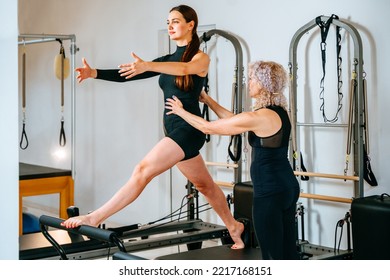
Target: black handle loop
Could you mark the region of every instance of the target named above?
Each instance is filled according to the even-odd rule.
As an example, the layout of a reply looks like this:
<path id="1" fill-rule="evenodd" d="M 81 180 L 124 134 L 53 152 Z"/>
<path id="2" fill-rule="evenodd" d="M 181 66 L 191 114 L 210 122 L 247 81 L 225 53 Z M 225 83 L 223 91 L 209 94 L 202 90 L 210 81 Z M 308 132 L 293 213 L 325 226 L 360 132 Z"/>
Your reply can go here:
<path id="1" fill-rule="evenodd" d="M 20 143 L 20 148 L 23 150 L 27 149 L 27 148 L 29 144 L 28 138 L 26 132 L 25 128 L 25 124 L 23 121 L 23 126 L 22 131 Z M 25 145 L 24 143 L 25 141 Z"/>
<path id="2" fill-rule="evenodd" d="M 236 135 L 234 135 L 230 137 L 230 141 L 228 151 L 230 157 L 234 162 L 238 162 L 240 159 L 241 155 L 242 143 L 242 139 L 240 134 Z M 234 151 L 232 153 L 231 148 L 233 145 L 234 143 L 234 148 L 233 146 Z"/>
<path id="3" fill-rule="evenodd" d="M 59 143 L 61 147 L 64 147 L 66 144 L 66 139 L 64 127 L 64 121 L 62 118 L 61 123 L 61 127 L 60 132 Z"/>
<path id="4" fill-rule="evenodd" d="M 364 143 L 363 147 L 364 157 L 364 162 L 363 177 L 367 183 L 374 187 L 379 185 L 374 174 L 372 170 L 370 162 L 370 158 L 367 153 L 366 148 Z"/>
<path id="5" fill-rule="evenodd" d="M 300 153 L 300 162 L 301 166 L 300 166 L 302 171 L 305 172 L 307 172 L 307 170 L 304 164 L 302 153 Z M 294 153 L 293 162 L 293 170 L 297 170 L 296 164 L 297 158 L 296 154 L 297 154 L 296 150 Z M 301 175 L 301 180 L 303 181 L 307 181 L 311 178 L 309 176 Z"/>
<path id="6" fill-rule="evenodd" d="M 301 168 L 303 172 L 307 172 L 307 170 L 304 164 L 302 153 L 301 152 L 300 158 L 301 156 Z M 309 180 L 309 176 L 306 176 L 302 175 L 301 178 L 302 181 L 307 181 Z"/>
<path id="7" fill-rule="evenodd" d="M 383 193 L 380 198 L 383 202 L 385 196 L 390 197 L 390 195 L 386 193 Z"/>

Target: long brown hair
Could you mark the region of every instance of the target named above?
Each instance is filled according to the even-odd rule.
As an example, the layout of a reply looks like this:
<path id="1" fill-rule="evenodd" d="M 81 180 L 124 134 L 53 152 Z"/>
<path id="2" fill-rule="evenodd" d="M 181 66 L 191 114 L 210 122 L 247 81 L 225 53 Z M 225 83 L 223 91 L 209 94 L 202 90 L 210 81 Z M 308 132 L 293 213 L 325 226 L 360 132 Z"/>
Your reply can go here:
<path id="1" fill-rule="evenodd" d="M 192 8 L 186 5 L 180 5 L 172 8 L 169 12 L 176 11 L 180 12 L 183 16 L 187 23 L 193 21 L 194 21 L 194 27 L 192 30 L 192 38 L 183 55 L 180 62 L 188 62 L 198 53 L 200 45 L 200 40 L 197 34 L 198 19 L 196 11 Z M 183 76 L 177 76 L 175 80 L 177 87 L 182 90 L 187 91 L 191 90 L 193 87 L 193 81 L 191 75 L 187 75 Z"/>

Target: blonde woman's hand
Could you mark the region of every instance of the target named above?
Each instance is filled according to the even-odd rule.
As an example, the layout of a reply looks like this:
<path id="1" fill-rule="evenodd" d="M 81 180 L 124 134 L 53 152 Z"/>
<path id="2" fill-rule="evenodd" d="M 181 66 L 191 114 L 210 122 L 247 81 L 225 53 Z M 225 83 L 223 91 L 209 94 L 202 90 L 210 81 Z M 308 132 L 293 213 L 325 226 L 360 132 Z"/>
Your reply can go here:
<path id="1" fill-rule="evenodd" d="M 208 95 L 205 90 L 202 90 L 199 97 L 199 102 L 206 103 L 206 102 Z"/>
<path id="2" fill-rule="evenodd" d="M 165 107 L 167 110 L 171 110 L 166 113 L 167 115 L 174 114 L 181 116 L 179 115 L 186 110 L 183 109 L 183 105 L 181 101 L 175 96 L 171 97 L 173 98 L 167 98 L 165 103 Z"/>

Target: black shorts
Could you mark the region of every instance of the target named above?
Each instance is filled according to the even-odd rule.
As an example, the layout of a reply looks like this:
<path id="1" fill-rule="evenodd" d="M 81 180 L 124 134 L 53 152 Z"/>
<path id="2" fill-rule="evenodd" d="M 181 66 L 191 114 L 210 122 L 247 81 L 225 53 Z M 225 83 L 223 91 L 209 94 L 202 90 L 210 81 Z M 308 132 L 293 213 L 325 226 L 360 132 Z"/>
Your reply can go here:
<path id="1" fill-rule="evenodd" d="M 184 152 L 185 156 L 182 160 L 186 160 L 194 157 L 198 155 L 200 150 L 203 146 L 205 142 L 206 135 L 200 131 L 189 125 L 181 125 L 168 132 L 165 132 L 166 136 L 170 138 L 178 144 Z"/>

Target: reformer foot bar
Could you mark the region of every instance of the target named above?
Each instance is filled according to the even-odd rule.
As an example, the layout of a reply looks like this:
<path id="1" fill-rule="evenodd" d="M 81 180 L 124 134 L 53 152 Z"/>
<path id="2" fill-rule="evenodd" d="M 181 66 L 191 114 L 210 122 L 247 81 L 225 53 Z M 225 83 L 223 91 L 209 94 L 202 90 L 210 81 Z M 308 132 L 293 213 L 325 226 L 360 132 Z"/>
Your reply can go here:
<path id="1" fill-rule="evenodd" d="M 42 215 L 39 220 L 41 225 L 42 233 L 36 233 L 20 236 L 20 252 L 19 259 L 25 260 L 32 259 L 72 259 L 92 259 L 108 257 L 117 252 L 127 253 L 166 247 L 183 244 L 189 245 L 199 243 L 206 240 L 217 239 L 221 239 L 222 243 L 229 244 L 230 240 L 230 236 L 226 227 L 197 220 L 181 221 L 175 221 L 159 224 L 148 225 L 129 230 L 123 229 L 128 227 L 113 228 L 105 229 L 88 226 L 81 226 L 75 229 L 68 229 L 62 226 L 63 219 Z M 49 226 L 55 229 L 48 230 Z"/>
<path id="2" fill-rule="evenodd" d="M 62 229 L 66 229 L 70 234 L 83 235 L 87 236 L 89 238 L 94 239 L 100 241 L 107 242 L 107 244 L 113 243 L 118 247 L 121 252 L 127 252 L 123 244 L 123 243 L 115 232 L 89 226 L 81 226 L 77 228 L 66 228 L 60 225 L 63 220 L 60 219 L 44 215 L 39 218 L 42 233 L 45 237 L 53 246 L 60 256 L 60 259 L 64 260 L 68 259 L 66 252 L 61 246 L 50 234 L 48 230 L 49 226 Z"/>

